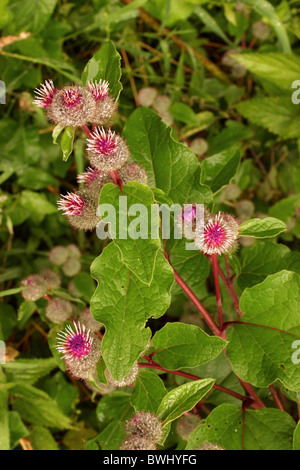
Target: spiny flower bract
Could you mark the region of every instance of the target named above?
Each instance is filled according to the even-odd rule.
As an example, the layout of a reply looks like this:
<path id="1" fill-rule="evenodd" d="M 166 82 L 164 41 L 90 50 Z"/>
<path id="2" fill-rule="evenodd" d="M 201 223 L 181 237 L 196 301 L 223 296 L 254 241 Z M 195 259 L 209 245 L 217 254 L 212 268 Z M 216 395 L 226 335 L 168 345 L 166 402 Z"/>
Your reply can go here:
<path id="1" fill-rule="evenodd" d="M 97 337 L 92 337 L 90 330 L 86 331 L 86 327 L 79 322 L 73 322 L 74 330 L 69 324 L 65 330 L 57 334 L 58 342 L 56 346 L 59 352 L 63 354 L 62 358 L 65 362 L 67 369 L 71 375 L 78 379 L 85 380 L 92 376 L 96 373 L 96 365 L 100 357 L 101 351 L 101 343 Z"/>
<path id="2" fill-rule="evenodd" d="M 109 172 L 121 168 L 128 159 L 130 155 L 129 150 L 124 140 L 109 128 L 106 132 L 103 128 L 98 127 L 91 135 L 89 139 L 87 139 L 88 145 L 87 144 L 88 157 L 92 166 L 104 172 Z"/>
<path id="3" fill-rule="evenodd" d="M 205 210 L 204 224 L 199 227 L 197 225 L 196 231 L 195 244 L 198 249 L 204 253 L 209 255 L 214 254 L 220 255 L 224 253 L 228 253 L 236 243 L 239 235 L 239 224 L 235 217 L 230 214 L 220 212 L 216 214 L 210 214 Z"/>
<path id="4" fill-rule="evenodd" d="M 152 450 L 156 449 L 156 444 L 160 442 L 163 436 L 163 432 L 162 423 L 157 416 L 156 416 L 149 411 L 137 411 L 125 424 L 125 429 L 126 437 L 121 447 L 122 450 Z"/>
<path id="5" fill-rule="evenodd" d="M 130 181 L 137 181 L 142 184 L 148 184 L 148 176 L 145 170 L 141 165 L 135 163 L 127 162 L 129 163 L 125 163 L 125 165 L 121 167 L 119 171 L 119 175 L 124 184 L 126 184 Z"/>
<path id="6" fill-rule="evenodd" d="M 40 88 L 36 88 L 34 92 L 36 96 L 36 98 L 33 103 L 42 108 L 45 109 L 49 108 L 52 103 L 54 95 L 56 94 L 57 90 L 54 86 L 53 81 L 51 80 L 46 80 L 44 84 L 41 84 Z"/>
<path id="7" fill-rule="evenodd" d="M 100 188 L 92 188 L 83 188 L 74 193 L 69 193 L 61 198 L 58 202 L 59 209 L 63 211 L 73 228 L 81 230 L 93 230 L 98 225 L 100 218 L 97 214 L 98 203 Z"/>
<path id="8" fill-rule="evenodd" d="M 87 124 L 87 123 L 92 121 L 95 109 L 95 101 L 92 93 L 81 85 L 75 85 L 71 86 L 66 86 L 56 92 L 54 96 L 50 107 L 47 108 L 47 115 L 48 119 L 56 124 L 59 124 L 63 126 L 70 126 L 79 127 Z"/>
<path id="9" fill-rule="evenodd" d="M 67 300 L 60 298 L 56 298 L 49 300 L 45 310 L 46 316 L 51 322 L 56 323 L 61 323 L 67 320 L 68 318 L 72 313 L 73 308 L 72 303 Z"/>

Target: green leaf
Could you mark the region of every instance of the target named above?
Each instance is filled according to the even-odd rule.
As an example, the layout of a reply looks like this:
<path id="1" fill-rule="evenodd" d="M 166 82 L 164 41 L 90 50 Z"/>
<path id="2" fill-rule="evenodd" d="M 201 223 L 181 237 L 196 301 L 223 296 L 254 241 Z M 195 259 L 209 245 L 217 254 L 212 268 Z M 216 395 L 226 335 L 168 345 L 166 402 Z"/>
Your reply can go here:
<path id="1" fill-rule="evenodd" d="M 62 124 L 57 124 L 53 130 L 52 132 L 53 144 L 57 144 L 57 139 L 61 132 L 64 130 L 65 126 L 61 125 Z"/>
<path id="2" fill-rule="evenodd" d="M 201 183 L 209 186 L 213 193 L 217 192 L 224 186 L 230 183 L 231 180 L 237 172 L 241 157 L 241 152 L 236 149 L 231 149 L 233 150 L 224 151 L 220 153 L 206 158 L 203 162 L 202 166 L 201 179 Z"/>
<path id="3" fill-rule="evenodd" d="M 252 7 L 255 11 L 257 13 L 263 17 L 265 17 L 269 20 L 273 27 L 277 35 L 282 51 L 287 54 L 291 54 L 291 48 L 288 35 L 285 28 L 276 12 L 275 8 L 273 6 L 269 1 L 265 0 L 246 0 L 243 2 L 247 5 Z"/>
<path id="4" fill-rule="evenodd" d="M 162 400 L 167 393 L 166 389 L 163 382 L 157 374 L 149 370 L 144 370 L 142 369 L 139 373 L 137 378 L 134 384 L 134 388 L 131 399 L 131 403 L 134 407 L 135 411 L 139 411 L 144 410 L 156 414 L 160 404 Z"/>
<path id="5" fill-rule="evenodd" d="M 73 283 L 75 287 L 81 295 L 84 300 L 89 303 L 95 289 L 95 283 L 88 273 L 82 272 L 78 274 L 73 278 Z"/>
<path id="6" fill-rule="evenodd" d="M 6 379 L 0 365 L 0 450 L 10 450 L 10 438 L 8 410 L 8 394 L 7 390 L 3 386 L 4 383 L 5 385 Z"/>
<path id="7" fill-rule="evenodd" d="M 29 435 L 29 439 L 33 448 L 33 450 L 59 450 L 59 448 L 56 442 L 52 436 L 48 429 L 42 426 L 35 426 L 33 430 Z"/>
<path id="8" fill-rule="evenodd" d="M 73 150 L 73 145 L 75 133 L 75 127 L 73 127 L 69 126 L 68 128 L 67 126 L 63 132 L 61 140 L 61 147 L 63 154 L 63 161 L 67 161 L 69 157 Z"/>
<path id="9" fill-rule="evenodd" d="M 192 369 L 187 369 L 188 372 L 199 377 L 211 377 L 215 378 L 217 384 L 239 393 L 240 395 L 244 395 L 244 390 L 233 371 L 224 351 L 213 360 Z M 240 407 L 241 402 L 240 400 L 232 396 L 214 388 L 205 400 L 207 403 L 211 403 L 216 406 L 225 403 L 233 404 Z"/>
<path id="10" fill-rule="evenodd" d="M 202 203 L 209 203 L 213 199 L 209 188 L 200 185 L 200 165 L 196 157 L 190 149 L 183 144 L 175 141 L 171 136 L 171 128 L 164 124 L 158 115 L 153 111 L 147 108 L 139 108 L 132 113 L 127 122 L 124 131 L 124 135 L 130 148 L 132 157 L 134 161 L 140 164 L 146 169 L 149 179 L 150 185 L 158 188 L 164 191 L 166 195 L 172 199 L 174 203 L 187 203 L 187 201 Z"/>
<path id="11" fill-rule="evenodd" d="M 58 0 L 20 0 L 15 2 L 11 6 L 11 10 L 14 15 L 14 19 L 13 24 L 14 32 L 29 31 L 32 33 L 38 33 L 42 31 L 50 18 L 54 10 Z"/>
<path id="12" fill-rule="evenodd" d="M 294 216 L 298 207 L 300 207 L 300 194 L 296 194 L 282 199 L 273 205 L 269 210 L 269 215 L 273 217 L 275 217 L 285 222 L 289 219 Z"/>
<path id="13" fill-rule="evenodd" d="M 263 127 L 276 134 L 284 138 L 298 138 L 299 134 L 300 116 L 298 107 L 285 97 L 256 97 L 250 100 L 244 101 L 236 105 L 237 110 L 252 123 Z"/>
<path id="14" fill-rule="evenodd" d="M 294 54 L 287 54 L 275 52 L 261 53 L 248 52 L 241 54 L 235 54 L 234 58 L 245 67 L 252 72 L 259 78 L 272 83 L 283 90 L 292 94 L 292 89 L 291 87 L 293 82 L 299 79 L 300 73 L 300 63 L 299 56 Z M 283 69 L 285 70 L 285 74 L 281 74 Z"/>
<path id="15" fill-rule="evenodd" d="M 18 321 L 17 325 L 19 330 L 23 329 L 25 326 L 28 320 L 33 314 L 36 311 L 37 307 L 35 303 L 31 301 L 26 301 L 26 300 L 21 303 L 21 304 L 18 310 Z"/>
<path id="16" fill-rule="evenodd" d="M 56 179 L 49 173 L 38 168 L 29 167 L 20 173 L 18 179 L 18 184 L 27 188 L 35 190 L 39 190 L 44 188 L 49 185 L 57 185 L 58 183 Z"/>
<path id="17" fill-rule="evenodd" d="M 19 382 L 33 383 L 40 378 L 48 374 L 57 367 L 55 358 L 51 357 L 46 359 L 18 359 L 12 362 L 7 362 L 3 367 L 11 381 Z"/>
<path id="18" fill-rule="evenodd" d="M 91 444 L 98 441 L 102 450 L 118 450 L 124 439 L 124 423 L 134 411 L 130 403 L 130 394 L 120 391 L 116 391 L 102 398 L 97 407 L 96 413 L 100 424 L 104 429 L 88 444 L 87 449 L 89 449 Z"/>
<path id="19" fill-rule="evenodd" d="M 13 331 L 14 327 L 16 323 L 16 314 L 14 309 L 11 305 L 5 304 L 2 301 L 0 304 L 0 323 L 3 337 L 2 338 L 0 334 L 0 340 L 5 340 L 10 337 Z M 1 296 L 3 296 L 3 291 L 0 295 Z"/>
<path id="20" fill-rule="evenodd" d="M 163 367 L 170 370 L 177 370 L 183 368 L 195 367 L 199 365 L 207 362 L 217 357 L 226 346 L 226 341 L 222 340 L 221 338 L 210 336 L 197 326 L 174 322 L 175 323 L 168 323 L 155 334 L 152 340 L 152 343 L 156 351 L 155 356 L 155 360 Z"/>
<path id="21" fill-rule="evenodd" d="M 202 292 L 203 284 L 209 275 L 210 269 L 210 264 L 207 258 L 198 250 L 187 250 L 186 247 L 187 239 L 171 239 L 167 241 L 167 250 L 170 255 L 170 260 L 173 267 L 179 274 L 196 295 L 200 292 Z M 183 293 L 181 287 L 175 282 L 171 291 L 174 295 Z"/>
<path id="22" fill-rule="evenodd" d="M 11 447 L 12 449 L 18 445 L 21 438 L 28 436 L 29 432 L 27 428 L 24 424 L 18 412 L 14 411 L 10 411 L 9 414 L 9 421 L 10 439 Z"/>
<path id="23" fill-rule="evenodd" d="M 160 247 L 160 241 L 157 234 L 157 238 L 153 238 L 151 233 L 152 227 L 159 227 L 159 222 L 158 211 L 153 214 L 150 207 L 155 203 L 153 194 L 149 187 L 136 182 L 130 182 L 122 187 L 122 194 L 119 187 L 111 183 L 106 184 L 101 191 L 99 204 L 102 217 L 106 209 L 103 205 L 109 205 L 109 209 L 108 216 L 104 218 L 111 223 L 111 228 L 110 232 L 115 244 L 119 247 L 122 257 L 122 262 L 144 283 L 150 284 L 152 280 L 154 268 L 157 252 Z M 138 216 L 130 215 L 130 211 L 135 204 Z M 111 206 L 115 207 L 116 214 L 111 212 Z M 132 235 L 132 228 L 136 227 L 136 233 Z M 112 225 L 116 225 L 115 231 Z"/>
<path id="24" fill-rule="evenodd" d="M 123 415 L 127 415 L 129 410 L 131 407 L 130 403 L 131 395 L 128 393 L 120 390 L 116 390 L 110 394 L 103 397 L 99 402 L 97 406 L 96 415 L 99 422 L 101 428 L 107 426 L 110 422 L 115 420 Z"/>
<path id="25" fill-rule="evenodd" d="M 259 387 L 267 387 L 278 378 L 289 390 L 296 391 L 300 386 L 300 367 L 292 361 L 293 349 L 293 342 L 300 339 L 300 278 L 298 274 L 287 271 L 282 271 L 266 278 L 264 282 L 253 287 L 245 289 L 240 300 L 240 308 L 243 313 L 241 320 L 234 324 L 228 338 L 227 355 L 234 371 L 241 379 Z"/>
<path id="26" fill-rule="evenodd" d="M 48 201 L 44 193 L 39 193 L 28 190 L 21 191 L 20 204 L 24 209 L 29 210 L 33 214 L 45 215 L 55 213 L 57 213 L 57 207 Z"/>
<path id="27" fill-rule="evenodd" d="M 13 407 L 14 410 L 19 412 L 20 416 L 25 420 L 33 424 L 40 425 L 52 428 L 65 429 L 71 428 L 71 420 L 60 410 L 55 401 L 50 398 L 48 394 L 30 385 L 20 384 L 16 384 L 11 390 L 14 396 Z"/>
<path id="28" fill-rule="evenodd" d="M 57 371 L 54 375 L 50 375 L 44 378 L 40 383 L 42 383 L 43 389 L 56 403 L 60 409 L 64 414 L 68 416 L 76 412 L 76 405 L 79 400 L 79 390 L 68 380 L 67 376 L 60 371 Z"/>
<path id="29" fill-rule="evenodd" d="M 290 251 L 288 247 L 283 245 L 277 244 L 267 241 L 261 241 L 241 252 L 241 270 L 236 281 L 240 289 L 243 290 L 247 287 L 251 287 L 263 281 L 267 275 L 275 273 L 282 270 L 287 270 L 299 273 L 300 271 L 300 253 Z"/>
<path id="30" fill-rule="evenodd" d="M 169 306 L 170 300 L 170 289 L 173 282 L 173 272 L 162 254 L 158 253 L 155 264 L 152 282 L 148 285 L 142 282 L 122 263 L 121 254 L 116 245 L 110 244 L 105 248 L 100 257 L 95 260 L 91 267 L 91 274 L 97 280 L 99 284 L 91 300 L 91 311 L 95 319 L 105 325 L 106 329 L 102 343 L 102 352 L 104 360 L 114 379 L 120 380 L 129 373 L 134 363 L 147 346 L 151 332 L 149 328 L 144 328 L 149 317 L 159 318 Z"/>
<path id="31" fill-rule="evenodd" d="M 207 11 L 200 7 L 196 7 L 194 11 L 195 14 L 200 18 L 207 28 L 222 39 L 225 43 L 229 45 L 233 45 L 233 43 L 227 37 L 224 33 L 222 29 L 218 24 L 216 21 Z"/>
<path id="32" fill-rule="evenodd" d="M 257 238 L 270 238 L 278 235 L 287 229 L 286 224 L 280 220 L 272 217 L 267 217 L 263 219 L 256 218 L 248 220 L 240 225 L 240 235 L 245 236 Z"/>
<path id="33" fill-rule="evenodd" d="M 300 423 L 299 421 L 294 431 L 293 440 L 293 449 L 296 450 L 300 450 Z"/>
<path id="34" fill-rule="evenodd" d="M 85 84 L 88 81 L 95 82 L 93 81 L 106 80 L 109 84 L 109 93 L 117 100 L 122 89 L 122 86 L 120 82 L 121 74 L 121 69 L 120 65 L 121 57 L 114 45 L 111 41 L 107 41 L 102 46 L 94 55 L 87 64 L 82 75 L 82 80 Z"/>
<path id="35" fill-rule="evenodd" d="M 157 414 L 159 418 L 163 421 L 163 426 L 164 426 L 178 418 L 184 413 L 191 409 L 210 391 L 215 381 L 214 379 L 204 379 L 186 383 L 169 392 L 163 399 L 158 409 Z"/>
<path id="36" fill-rule="evenodd" d="M 195 450 L 205 441 L 221 446 L 226 450 L 292 450 L 292 437 L 295 426 L 295 422 L 288 413 L 275 409 L 267 409 L 253 410 L 245 409 L 243 418 L 243 411 L 235 406 L 228 404 L 222 404 L 213 410 L 203 424 L 191 433 L 186 449 L 189 450 Z"/>

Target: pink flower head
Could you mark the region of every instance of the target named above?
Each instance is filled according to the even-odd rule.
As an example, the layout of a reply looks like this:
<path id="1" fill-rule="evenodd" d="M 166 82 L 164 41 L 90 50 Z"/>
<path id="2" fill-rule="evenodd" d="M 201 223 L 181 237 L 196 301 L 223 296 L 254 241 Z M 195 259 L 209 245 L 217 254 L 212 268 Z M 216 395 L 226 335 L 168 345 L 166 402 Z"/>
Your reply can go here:
<path id="1" fill-rule="evenodd" d="M 36 99 L 34 100 L 34 104 L 44 109 L 48 108 L 51 105 L 53 98 L 57 91 L 57 89 L 55 88 L 52 80 L 46 80 L 44 85 L 43 83 L 40 88 L 35 89 L 34 93 L 36 94 Z"/>
<path id="2" fill-rule="evenodd" d="M 97 155 L 111 156 L 116 152 L 117 148 L 117 143 L 115 137 L 115 132 L 112 132 L 110 128 L 106 133 L 104 129 L 98 127 L 92 134 L 92 139 L 87 139 L 88 143 L 87 150 Z"/>
<path id="3" fill-rule="evenodd" d="M 239 225 L 234 216 L 226 213 L 219 212 L 218 214 L 210 214 L 205 216 L 204 226 L 200 227 L 197 227 L 196 232 L 195 245 L 203 252 L 210 255 L 215 253 L 219 255 L 226 253 L 231 249 L 236 242 L 239 234 Z"/>
<path id="4" fill-rule="evenodd" d="M 130 152 L 124 140 L 121 136 L 117 135 L 109 129 L 106 132 L 103 127 L 97 127 L 95 131 L 91 133 L 91 137 L 86 141 L 88 142 L 87 149 L 88 157 L 92 167 L 96 168 L 106 173 L 120 169 L 130 157 Z"/>
<path id="5" fill-rule="evenodd" d="M 91 183 L 100 177 L 102 172 L 98 169 L 96 168 L 89 167 L 85 172 L 79 175 L 78 175 L 77 179 L 78 183 L 83 183 L 87 185 Z"/>
<path id="6" fill-rule="evenodd" d="M 58 202 L 58 206 L 60 210 L 62 210 L 65 215 L 70 216 L 77 216 L 82 214 L 85 204 L 83 197 L 78 194 L 74 193 L 67 193 L 67 195 L 62 195 L 62 197 Z"/>
<path id="7" fill-rule="evenodd" d="M 92 346 L 93 340 L 90 336 L 90 329 L 86 333 L 85 326 L 79 323 L 73 322 L 75 332 L 69 324 L 66 328 L 65 331 L 61 331 L 58 335 L 59 340 L 57 346 L 56 345 L 57 350 L 64 354 L 62 358 L 68 361 L 73 360 L 80 359 L 84 358 L 89 355 Z"/>
<path id="8" fill-rule="evenodd" d="M 75 87 L 67 87 L 62 90 L 62 100 L 65 106 L 70 109 L 80 105 L 82 98 L 82 96 L 79 88 Z"/>
<path id="9" fill-rule="evenodd" d="M 162 420 L 161 422 L 158 417 L 148 411 L 137 411 L 125 424 L 125 429 L 126 439 L 121 446 L 121 450 L 155 450 L 156 448 L 155 444 L 159 443 L 163 436 Z"/>
<path id="10" fill-rule="evenodd" d="M 109 83 L 107 81 L 103 80 L 99 80 L 98 84 L 97 81 L 94 83 L 88 82 L 88 89 L 93 95 L 96 102 L 102 100 L 108 96 Z"/>
<path id="11" fill-rule="evenodd" d="M 190 203 L 188 204 L 184 204 L 182 209 L 176 213 L 175 218 L 175 222 L 178 229 L 183 231 L 183 236 L 188 239 L 194 239 L 195 235 L 196 228 L 198 223 L 202 221 L 204 213 L 200 210 L 202 205 L 194 203 Z"/>
<path id="12" fill-rule="evenodd" d="M 188 222 L 192 222 L 196 217 L 196 207 L 194 206 L 190 206 L 188 207 L 183 209 L 182 214 L 182 220 Z"/>

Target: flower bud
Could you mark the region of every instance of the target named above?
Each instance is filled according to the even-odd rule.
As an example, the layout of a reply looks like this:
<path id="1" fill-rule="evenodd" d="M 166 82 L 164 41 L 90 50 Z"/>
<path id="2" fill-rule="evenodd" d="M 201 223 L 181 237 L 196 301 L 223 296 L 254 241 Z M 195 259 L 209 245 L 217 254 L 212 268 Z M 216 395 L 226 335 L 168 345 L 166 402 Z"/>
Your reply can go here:
<path id="1" fill-rule="evenodd" d="M 64 299 L 58 297 L 48 301 L 45 311 L 46 312 L 46 316 L 51 322 L 56 323 L 61 323 L 65 321 L 71 316 L 73 309 L 72 303 Z"/>
<path id="2" fill-rule="evenodd" d="M 87 139 L 88 143 L 87 147 L 88 157 L 92 166 L 104 172 L 109 172 L 121 168 L 128 159 L 130 155 L 129 150 L 124 140 L 109 129 L 106 131 L 102 128 L 98 127 L 91 135 L 90 139 Z"/>
<path id="3" fill-rule="evenodd" d="M 124 184 L 128 183 L 130 181 L 137 181 L 142 184 L 148 184 L 148 176 L 146 172 L 143 167 L 138 164 L 134 163 L 128 163 L 123 166 L 118 172 L 120 177 Z"/>
<path id="4" fill-rule="evenodd" d="M 56 93 L 57 93 L 57 89 L 55 88 L 52 80 L 46 80 L 44 85 L 43 83 L 40 88 L 37 88 L 34 92 L 36 96 L 36 98 L 33 102 L 34 104 L 43 109 L 47 109 L 52 105 L 53 99 Z"/>
<path id="5" fill-rule="evenodd" d="M 204 219 L 204 223 L 200 227 L 196 226 L 196 231 L 195 244 L 198 249 L 204 253 L 210 255 L 215 253 L 219 255 L 225 253 L 229 253 L 232 248 L 235 244 L 239 235 L 239 224 L 235 217 L 230 214 L 220 212 L 217 214 L 210 214 L 209 211 L 205 210 Z"/>
<path id="6" fill-rule="evenodd" d="M 77 246 L 74 244 L 70 244 L 65 248 L 67 248 L 68 254 L 69 257 L 74 258 L 81 258 L 81 253 Z"/>
<path id="7" fill-rule="evenodd" d="M 94 115 L 91 122 L 102 125 L 110 121 L 117 110 L 117 104 L 115 100 L 109 93 L 109 85 L 107 81 L 101 80 L 97 84 L 97 80 L 95 83 L 88 82 L 87 87 L 94 97 L 95 103 Z"/>
<path id="8" fill-rule="evenodd" d="M 125 428 L 126 438 L 121 447 L 122 450 L 155 450 L 156 446 L 154 445 L 160 442 L 163 436 L 162 420 L 161 422 L 158 417 L 148 411 L 137 411 L 125 424 Z"/>
<path id="9" fill-rule="evenodd" d="M 47 109 L 47 116 L 50 121 L 63 126 L 70 126 L 79 127 L 87 124 L 87 123 L 92 121 L 95 109 L 95 101 L 93 95 L 90 91 L 79 85 L 72 86 L 65 86 L 54 94 L 51 104 Z"/>
<path id="10" fill-rule="evenodd" d="M 254 23 L 253 22 L 252 29 L 253 36 L 262 41 L 267 40 L 270 35 L 270 30 L 269 25 L 261 21 L 258 21 Z"/>
<path id="11" fill-rule="evenodd" d="M 49 261 L 53 264 L 57 266 L 59 266 L 61 265 L 67 260 L 68 256 L 68 250 L 66 247 L 62 246 L 56 246 L 50 251 L 49 256 Z"/>
<path id="12" fill-rule="evenodd" d="M 60 287 L 61 283 L 61 279 L 59 274 L 55 272 L 50 269 L 45 269 L 40 273 L 43 277 L 46 283 L 47 289 L 47 291 L 52 290 L 58 289 Z"/>
<path id="13" fill-rule="evenodd" d="M 47 284 L 43 276 L 39 274 L 32 274 L 23 279 L 20 284 L 25 287 L 27 288 L 23 290 L 22 289 L 21 294 L 25 300 L 31 301 L 35 301 L 42 297 L 42 296 L 46 294 L 47 290 Z"/>
<path id="14" fill-rule="evenodd" d="M 90 330 L 86 331 L 86 327 L 79 322 L 73 322 L 73 329 L 69 324 L 65 330 L 58 333 L 58 342 L 56 347 L 59 352 L 63 354 L 62 359 L 65 361 L 66 367 L 69 373 L 76 378 L 84 380 L 96 374 L 96 366 L 101 354 L 101 343 L 97 336 L 90 336 Z"/>
<path id="15" fill-rule="evenodd" d="M 99 192 L 90 190 L 83 188 L 74 193 L 68 193 L 61 198 L 58 202 L 59 209 L 63 211 L 73 228 L 81 230 L 93 230 L 97 226 L 100 221 L 100 218 L 97 214 Z"/>
<path id="16" fill-rule="evenodd" d="M 92 331 L 90 332 L 95 332 L 100 330 L 103 326 L 103 324 L 94 319 L 94 318 L 91 313 L 89 308 L 85 308 L 84 310 L 80 311 L 79 316 L 79 320 L 81 324 L 85 325 L 86 329 L 88 329 Z"/>
<path id="17" fill-rule="evenodd" d="M 81 270 L 81 263 L 79 259 L 75 258 L 68 258 L 64 264 L 63 263 L 62 269 L 63 273 L 68 277 L 72 277 L 79 273 Z"/>
<path id="18" fill-rule="evenodd" d="M 176 423 L 176 431 L 180 438 L 187 441 L 191 432 L 195 430 L 201 423 L 201 419 L 197 416 L 193 414 L 189 413 L 181 416 Z"/>

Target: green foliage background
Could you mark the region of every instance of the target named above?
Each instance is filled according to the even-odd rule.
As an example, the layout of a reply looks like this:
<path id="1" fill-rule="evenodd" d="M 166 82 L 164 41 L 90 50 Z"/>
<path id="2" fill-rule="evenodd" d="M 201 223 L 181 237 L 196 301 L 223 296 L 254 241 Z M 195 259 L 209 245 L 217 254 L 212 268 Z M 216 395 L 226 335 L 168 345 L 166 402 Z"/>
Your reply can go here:
<path id="1" fill-rule="evenodd" d="M 195 449 L 205 439 L 230 449 L 299 449 L 300 368 L 291 361 L 293 341 L 300 336 L 300 252 L 300 167 L 299 150 L 300 106 L 292 102 L 293 82 L 300 80 L 300 0 L 273 0 L 217 1 L 195 0 L 85 0 L 2 0 L 0 7 L 0 78 L 6 85 L 6 105 L 1 105 L 0 214 L 0 340 L 5 341 L 10 359 L 0 369 L 0 449 L 22 449 L 28 442 L 33 449 L 118 449 L 123 441 L 124 423 L 134 411 L 146 409 L 159 415 L 170 432 L 161 449 Z M 48 122 L 43 111 L 32 104 L 34 88 L 50 77 L 58 86 L 81 80 L 107 78 L 112 85 L 111 93 L 119 99 L 118 114 L 112 126 L 126 137 L 134 161 L 143 165 L 149 176 L 150 188 L 131 182 L 123 189 L 131 201 L 180 203 L 203 202 L 214 209 L 235 214 L 242 223 L 240 248 L 229 260 L 245 324 L 233 325 L 226 340 L 213 337 L 194 307 L 175 283 L 171 268 L 160 251 L 160 241 L 136 240 L 134 246 L 115 239 L 108 246 L 93 233 L 74 232 L 57 209 L 58 196 L 76 186 L 76 177 L 86 166 L 84 133 L 77 129 L 74 142 L 66 133 L 53 144 L 53 125 Z M 99 395 L 69 377 L 54 347 L 57 328 L 45 318 L 46 300 L 23 301 L 19 282 L 28 275 L 52 267 L 48 255 L 53 246 L 76 244 L 81 252 L 81 272 L 72 277 L 61 272 L 64 284 L 59 293 L 81 309 L 90 305 L 95 318 L 104 323 L 103 358 L 113 377 L 120 381 L 147 347 L 152 331 L 155 360 L 165 369 L 185 372 L 205 378 L 201 381 L 191 381 L 179 375 L 142 369 L 134 386 Z M 217 321 L 213 279 L 208 260 L 197 252 L 185 250 L 184 241 L 171 239 L 166 243 L 172 264 Z M 241 394 L 245 393 L 237 377 L 251 384 L 267 408 L 242 410 L 240 400 L 213 387 L 214 382 Z M 191 410 L 202 399 L 206 406 L 198 408 L 200 426 L 184 439 L 178 430 L 182 414 Z M 221 285 L 225 322 L 237 320 L 235 309 L 225 287 Z M 114 204 L 119 195 L 117 187 L 109 184 L 101 192 L 100 202 Z M 268 387 L 273 383 L 285 410 L 277 410 Z M 125 313 L 119 299 L 124 300 L 123 285 L 128 282 Z M 77 291 L 76 296 L 67 289 L 71 280 Z M 119 326 L 125 315 L 125 332 Z"/>

